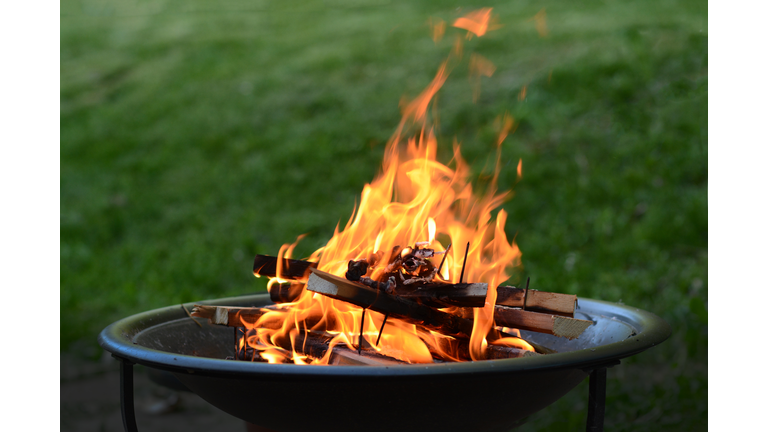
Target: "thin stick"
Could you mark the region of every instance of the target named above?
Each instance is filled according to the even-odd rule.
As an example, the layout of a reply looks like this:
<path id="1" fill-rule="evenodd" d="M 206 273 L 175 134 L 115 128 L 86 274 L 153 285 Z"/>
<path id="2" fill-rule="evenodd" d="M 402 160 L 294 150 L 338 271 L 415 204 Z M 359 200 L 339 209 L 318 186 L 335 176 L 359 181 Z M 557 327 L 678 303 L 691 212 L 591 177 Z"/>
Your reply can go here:
<path id="1" fill-rule="evenodd" d="M 363 330 L 365 314 L 366 309 L 364 307 L 362 312 L 361 319 L 361 325 L 358 343 L 358 354 L 361 354 L 363 341 Z"/>
<path id="2" fill-rule="evenodd" d="M 446 249 L 440 264 L 436 273 L 442 277 L 441 272 L 441 270 L 449 252 L 452 246 L 452 242 Z"/>
<path id="3" fill-rule="evenodd" d="M 380 329 L 379 332 L 376 342 L 376 346 L 378 346 L 380 340 L 383 332 L 383 329 L 385 325 L 389 315 L 388 313 L 384 315 L 384 319 Z"/>
<path id="4" fill-rule="evenodd" d="M 471 242 L 468 242 L 466 248 L 462 269 L 460 277 L 459 283 L 462 283 L 463 281 L 463 277 L 467 259 L 470 243 Z"/>
<path id="5" fill-rule="evenodd" d="M 522 309 L 525 310 L 527 301 L 528 291 L 529 284 L 530 280 L 530 277 L 528 277 L 526 283 L 524 294 L 523 304 Z"/>
<path id="6" fill-rule="evenodd" d="M 182 309 L 186 312 L 187 316 L 189 316 L 201 329 L 202 327 L 202 326 L 198 321 L 193 318 L 191 314 L 186 307 L 182 304 L 181 305 Z"/>

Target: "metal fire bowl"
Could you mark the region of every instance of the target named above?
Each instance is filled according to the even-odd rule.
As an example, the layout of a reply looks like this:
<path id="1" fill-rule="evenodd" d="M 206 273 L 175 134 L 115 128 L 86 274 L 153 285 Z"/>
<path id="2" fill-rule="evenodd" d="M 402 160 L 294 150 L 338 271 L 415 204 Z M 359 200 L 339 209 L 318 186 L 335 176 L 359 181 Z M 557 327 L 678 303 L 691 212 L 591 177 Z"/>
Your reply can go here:
<path id="1" fill-rule="evenodd" d="M 527 417 L 553 403 L 574 388 L 594 369 L 617 364 L 620 359 L 639 353 L 666 340 L 671 332 L 669 325 L 655 314 L 624 305 L 579 298 L 575 317 L 595 322 L 579 338 L 571 341 L 551 335 L 522 331 L 522 337 L 557 350 L 557 354 L 533 357 L 472 362 L 384 366 L 318 366 L 280 365 L 224 360 L 233 353 L 234 328 L 212 325 L 200 318 L 201 328 L 178 305 L 141 313 L 116 322 L 104 329 L 99 336 L 99 345 L 116 356 L 153 369 L 170 372 L 187 388 L 218 408 L 248 422 L 281 431 L 425 431 L 508 430 L 518 425 Z M 272 304 L 267 293 L 197 303 L 238 306 L 260 306 Z"/>

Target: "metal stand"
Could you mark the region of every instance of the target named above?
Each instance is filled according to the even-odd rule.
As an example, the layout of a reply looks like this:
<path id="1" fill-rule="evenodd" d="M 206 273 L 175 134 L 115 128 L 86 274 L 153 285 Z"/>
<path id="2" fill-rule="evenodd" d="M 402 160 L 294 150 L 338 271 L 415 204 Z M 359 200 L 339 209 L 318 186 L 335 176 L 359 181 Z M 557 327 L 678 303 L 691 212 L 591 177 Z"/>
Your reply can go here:
<path id="1" fill-rule="evenodd" d="M 589 371 L 589 388 L 588 411 L 586 432 L 603 432 L 605 415 L 606 390 L 607 376 L 607 368 L 617 365 L 621 362 L 617 361 L 599 366 Z"/>
<path id="2" fill-rule="evenodd" d="M 133 367 L 134 363 L 120 357 L 113 355 L 120 363 L 120 396 L 122 417 L 124 428 L 126 432 L 138 432 L 135 416 L 134 399 L 133 372 Z"/>
<path id="3" fill-rule="evenodd" d="M 604 367 L 593 370 L 590 374 L 589 381 L 589 398 L 588 403 L 587 432 L 602 432 L 604 424 L 606 394 L 607 368 Z"/>
<path id="4" fill-rule="evenodd" d="M 618 361 L 589 370 L 589 393 L 587 423 L 586 432 L 603 432 L 605 415 L 607 368 L 620 363 Z M 138 432 L 135 416 L 134 400 L 133 367 L 134 363 L 112 354 L 120 363 L 120 396 L 123 425 L 126 432 Z"/>

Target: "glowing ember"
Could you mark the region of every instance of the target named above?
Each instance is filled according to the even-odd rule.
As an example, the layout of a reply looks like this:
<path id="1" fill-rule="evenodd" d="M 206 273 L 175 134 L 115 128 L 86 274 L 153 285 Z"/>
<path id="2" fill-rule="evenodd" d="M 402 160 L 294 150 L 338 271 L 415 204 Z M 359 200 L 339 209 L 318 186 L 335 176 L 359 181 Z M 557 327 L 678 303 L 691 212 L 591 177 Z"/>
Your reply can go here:
<path id="1" fill-rule="evenodd" d="M 455 144 L 450 166 L 436 160 L 437 142 L 428 120 L 428 106 L 449 75 L 449 64 L 461 54 L 460 40 L 453 48 L 450 56 L 439 68 L 434 79 L 420 95 L 404 106 L 402 121 L 386 146 L 381 174 L 363 188 L 359 205 L 343 229 L 336 228 L 333 236 L 324 247 L 314 252 L 308 260 L 317 263 L 318 270 L 343 277 L 350 268 L 348 262 L 367 260 L 362 272 L 367 279 L 384 283 L 388 274 L 393 274 L 392 262 L 401 261 L 400 277 L 427 277 L 431 280 L 456 283 L 462 271 L 465 247 L 469 243 L 463 281 L 486 282 L 488 287 L 485 306 L 474 309 L 474 323 L 468 345 L 463 348 L 473 360 L 485 359 L 489 333 L 492 329 L 497 286 L 510 276 L 509 270 L 520 264 L 521 253 L 514 241 L 510 244 L 504 230 L 507 214 L 503 209 L 494 217 L 492 213 L 510 196 L 510 192 L 496 192 L 501 159 L 498 154 L 495 175 L 483 194 L 476 194 L 469 180 L 470 169 Z M 362 343 L 366 348 L 409 363 L 432 363 L 435 355 L 447 360 L 462 360 L 459 340 L 413 324 L 318 294 L 305 289 L 295 302 L 280 305 L 249 324 L 244 344 L 269 362 L 292 362 L 298 364 L 328 364 L 332 348 L 339 346 L 357 351 Z M 479 37 L 489 30 L 492 9 L 481 9 L 456 20 L 453 27 L 465 29 Z M 299 336 L 310 330 L 333 336 L 324 355 L 317 358 L 304 355 L 296 344 L 308 342 Z M 487 59 L 473 54 L 470 60 L 471 76 L 490 76 L 496 68 Z M 269 285 L 288 282 L 281 266 L 282 258 L 291 258 L 296 243 L 280 247 L 276 277 L 270 279 Z M 516 338 L 503 338 L 493 341 L 495 345 L 534 350 L 531 346 Z M 505 115 L 498 140 L 499 149 L 502 142 L 513 129 L 514 119 Z M 444 33 L 444 22 L 437 21 L 432 24 L 432 36 L 437 41 Z M 418 130 L 415 136 L 406 136 L 406 130 Z M 522 160 L 517 167 L 518 178 L 522 176 Z M 442 312 L 454 312 L 450 307 Z"/>

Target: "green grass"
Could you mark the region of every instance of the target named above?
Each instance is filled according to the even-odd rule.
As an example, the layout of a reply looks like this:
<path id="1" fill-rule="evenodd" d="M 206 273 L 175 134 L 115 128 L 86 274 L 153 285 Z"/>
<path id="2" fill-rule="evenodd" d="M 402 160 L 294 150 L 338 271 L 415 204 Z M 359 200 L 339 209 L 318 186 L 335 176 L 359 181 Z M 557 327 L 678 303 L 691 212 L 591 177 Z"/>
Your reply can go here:
<path id="1" fill-rule="evenodd" d="M 441 2 L 313 1 L 275 3 L 167 1 L 109 2 L 64 0 L 61 5 L 61 349 L 93 345 L 100 329 L 126 315 L 170 304 L 263 291 L 266 282 L 252 277 L 249 263 L 255 253 L 275 254 L 280 246 L 307 232 L 298 255 L 306 255 L 326 242 L 338 221 L 345 223 L 364 184 L 378 172 L 384 144 L 398 123 L 400 96 L 415 96 L 431 79 L 458 31 L 448 29 L 446 40 L 433 44 L 426 24 L 429 16 L 451 21 L 463 10 L 492 5 L 503 27 L 464 46 L 496 63 L 497 72 L 483 81 L 480 101 L 473 105 L 466 70 L 455 69 L 439 98 L 441 155 L 446 159 L 454 136 L 479 177 L 494 156 L 495 118 L 508 111 L 520 125 L 504 144 L 501 188 L 515 188 L 515 197 L 503 206 L 510 213 L 506 229 L 522 249 L 524 267 L 515 280 L 532 277 L 532 287 L 629 304 L 662 315 L 674 329 L 670 340 L 609 370 L 606 430 L 701 430 L 707 427 L 707 6 L 704 2 L 662 1 L 466 3 L 446 6 Z M 584 425 L 587 389 L 585 383 L 519 430 L 582 430 Z M 549 36 L 540 38 L 530 18 L 545 6 Z M 517 159 L 523 158 L 524 179 L 515 185 Z M 525 101 L 516 96 L 527 85 Z"/>

